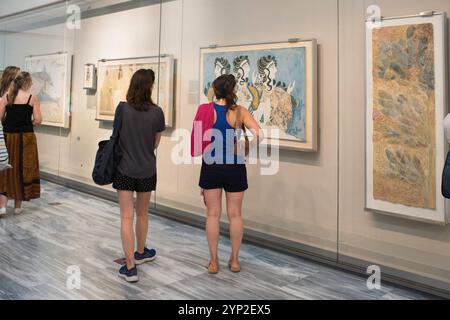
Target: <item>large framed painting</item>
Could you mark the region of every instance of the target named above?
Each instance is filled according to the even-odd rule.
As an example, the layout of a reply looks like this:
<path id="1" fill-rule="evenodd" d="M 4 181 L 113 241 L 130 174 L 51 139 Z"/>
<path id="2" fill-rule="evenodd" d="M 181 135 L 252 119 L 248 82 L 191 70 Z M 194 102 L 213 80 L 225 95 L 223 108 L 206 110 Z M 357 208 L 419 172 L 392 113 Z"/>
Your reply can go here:
<path id="1" fill-rule="evenodd" d="M 29 56 L 25 58 L 25 70 L 31 73 L 33 81 L 33 85 L 31 89 L 32 94 L 36 96 L 40 102 L 43 119 L 42 125 L 65 128 L 69 128 L 70 123 L 71 85 L 72 55 L 68 53 L 58 53 L 54 54 Z"/>
<path id="2" fill-rule="evenodd" d="M 297 42 L 260 44 L 223 47 L 201 49 L 200 78 L 201 102 L 213 101 L 215 95 L 211 85 L 217 77 L 223 74 L 233 74 L 237 80 L 237 88 L 238 104 L 247 108 L 253 115 L 263 129 L 267 129 L 269 134 L 273 130 L 278 133 L 276 140 L 281 148 L 309 151 L 317 151 L 317 44 L 315 40 Z M 269 144 L 276 138 L 269 136 Z"/>
<path id="3" fill-rule="evenodd" d="M 149 57 L 133 59 L 103 60 L 99 61 L 97 75 L 98 73 L 98 81 L 97 120 L 108 121 L 113 121 L 116 108 L 121 101 L 126 101 L 126 96 L 132 76 L 138 69 L 152 69 L 155 73 L 156 77 L 154 89 L 152 95 L 152 100 L 163 109 L 165 115 L 166 127 L 173 127 L 173 101 L 174 61 L 172 56 L 163 56 L 161 57 Z M 155 89 L 159 87 L 159 90 Z"/>
<path id="4" fill-rule="evenodd" d="M 366 22 L 367 48 L 367 105 L 366 134 L 366 203 L 367 209 L 422 221 L 443 224 L 449 221 L 449 205 L 441 195 L 442 174 L 447 146 L 444 138 L 443 119 L 447 113 L 446 62 L 446 14 L 436 14 L 428 17 L 423 16 L 385 19 L 380 22 Z"/>

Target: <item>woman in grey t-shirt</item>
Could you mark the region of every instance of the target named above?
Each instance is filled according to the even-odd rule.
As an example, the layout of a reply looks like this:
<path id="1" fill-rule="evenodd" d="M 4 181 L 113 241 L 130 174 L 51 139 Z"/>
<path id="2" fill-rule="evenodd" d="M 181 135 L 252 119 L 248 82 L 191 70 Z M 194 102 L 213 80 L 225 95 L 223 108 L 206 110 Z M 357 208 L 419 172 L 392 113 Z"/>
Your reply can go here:
<path id="1" fill-rule="evenodd" d="M 130 282 L 138 282 L 137 265 L 156 259 L 156 251 L 146 247 L 148 224 L 148 214 L 151 192 L 156 190 L 157 175 L 155 151 L 158 147 L 161 137 L 161 132 L 165 130 L 165 121 L 162 109 L 154 104 L 151 98 L 153 86 L 155 81 L 155 73 L 149 69 L 140 69 L 133 75 L 127 95 L 127 102 L 123 108 L 123 117 L 119 140 L 119 145 L 123 155 L 118 167 L 117 173 L 114 179 L 113 188 L 117 190 L 120 204 L 121 218 L 121 234 L 123 247 L 126 258 L 126 264 L 119 270 L 119 276 Z M 135 236 L 133 232 L 134 209 L 133 198 L 133 192 L 137 192 L 136 213 L 137 217 L 136 232 L 137 249 L 134 253 Z"/>

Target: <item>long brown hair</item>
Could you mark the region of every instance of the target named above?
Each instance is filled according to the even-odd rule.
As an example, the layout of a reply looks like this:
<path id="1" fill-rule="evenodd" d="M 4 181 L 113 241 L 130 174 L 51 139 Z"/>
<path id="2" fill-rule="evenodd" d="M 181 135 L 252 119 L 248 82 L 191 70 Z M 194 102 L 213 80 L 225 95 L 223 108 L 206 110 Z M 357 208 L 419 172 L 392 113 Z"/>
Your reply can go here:
<path id="1" fill-rule="evenodd" d="M 30 73 L 24 71 L 20 72 L 19 72 L 13 81 L 9 89 L 8 94 L 8 104 L 11 105 L 13 104 L 18 94 L 19 90 L 28 90 L 31 86 L 32 82 L 32 78 Z"/>
<path id="2" fill-rule="evenodd" d="M 151 97 L 152 95 L 153 86 L 155 81 L 155 74 L 153 70 L 149 69 L 140 69 L 134 73 L 131 79 L 129 88 L 126 97 L 128 104 L 138 111 L 146 111 L 154 104 Z"/>
<path id="3" fill-rule="evenodd" d="M 212 85 L 216 98 L 217 99 L 225 99 L 226 103 L 226 113 L 230 109 L 234 109 L 236 105 L 237 100 L 237 96 L 235 92 L 236 80 L 234 76 L 230 74 L 220 75 L 217 79 L 215 79 Z"/>
<path id="4" fill-rule="evenodd" d="M 3 72 L 0 82 L 0 97 L 3 97 L 4 94 L 7 93 L 11 84 L 19 72 L 20 68 L 13 66 L 8 66 Z"/>

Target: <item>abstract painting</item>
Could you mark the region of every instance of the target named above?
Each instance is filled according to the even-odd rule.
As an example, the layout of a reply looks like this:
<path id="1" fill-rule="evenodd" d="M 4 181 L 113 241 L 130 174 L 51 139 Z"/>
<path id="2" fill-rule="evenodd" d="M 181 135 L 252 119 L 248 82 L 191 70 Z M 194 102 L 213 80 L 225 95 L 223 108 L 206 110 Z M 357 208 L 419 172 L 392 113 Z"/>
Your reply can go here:
<path id="1" fill-rule="evenodd" d="M 126 96 L 133 74 L 140 69 L 152 69 L 155 73 L 156 77 L 154 89 L 152 95 L 153 101 L 163 109 L 166 121 L 166 126 L 171 127 L 173 124 L 173 85 L 174 61 L 171 56 L 164 56 L 160 58 L 155 57 L 132 59 L 106 60 L 100 61 L 98 67 L 98 85 L 97 120 L 108 121 L 113 121 L 116 108 L 121 101 L 126 101 Z"/>
<path id="2" fill-rule="evenodd" d="M 292 43 L 278 43 L 201 49 L 201 67 L 200 82 L 201 98 L 202 102 L 213 101 L 215 97 L 212 83 L 219 76 L 223 74 L 233 74 L 237 81 L 237 104 L 244 106 L 250 111 L 263 129 L 274 129 L 278 131 L 279 137 L 278 141 L 281 147 L 309 151 L 316 151 L 317 147 L 316 100 L 316 40 Z"/>
<path id="3" fill-rule="evenodd" d="M 42 125 L 69 128 L 70 112 L 71 71 L 72 69 L 72 56 L 67 53 L 54 54 L 25 57 L 25 70 L 31 73 L 33 81 L 33 85 L 31 90 L 32 94 L 38 98 L 40 102 L 43 119 Z"/>
<path id="4" fill-rule="evenodd" d="M 416 24 L 413 20 L 387 23 L 378 28 L 368 28 L 370 35 L 370 52 L 368 52 L 370 64 L 369 85 L 368 89 L 370 100 L 368 104 L 368 165 L 368 208 L 399 214 L 412 215 L 419 219 L 432 220 L 438 216 L 445 217 L 445 204 L 439 193 L 440 177 L 442 171 L 444 148 L 442 122 L 445 106 L 443 97 L 444 81 L 438 71 L 442 67 L 444 46 L 441 35 L 443 23 L 439 21 L 440 16 L 436 16 L 432 21 L 426 22 L 422 20 Z"/>

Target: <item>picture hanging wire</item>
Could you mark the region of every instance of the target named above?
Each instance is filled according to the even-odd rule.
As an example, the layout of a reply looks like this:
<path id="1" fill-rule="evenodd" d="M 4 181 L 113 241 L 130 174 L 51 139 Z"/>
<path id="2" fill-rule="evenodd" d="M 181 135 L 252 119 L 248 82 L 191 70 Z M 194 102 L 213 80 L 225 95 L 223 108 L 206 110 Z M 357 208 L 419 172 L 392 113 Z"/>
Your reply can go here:
<path id="1" fill-rule="evenodd" d="M 59 51 L 61 52 L 49 53 L 45 54 L 29 55 L 24 58 L 31 58 L 44 56 L 55 55 L 68 54 L 68 52 L 66 51 Z"/>
<path id="2" fill-rule="evenodd" d="M 202 47 L 199 49 L 215 49 L 231 47 L 244 46 L 263 45 L 280 44 L 287 43 L 310 42 L 317 41 L 317 39 L 313 38 L 304 38 L 306 39 L 300 38 L 289 38 L 291 39 L 287 39 L 287 41 L 280 41 L 264 42 L 246 43 L 230 45 L 224 45 L 212 44 L 206 47 Z"/>
<path id="3" fill-rule="evenodd" d="M 97 60 L 100 62 L 118 61 L 131 60 L 145 59 L 154 58 L 165 58 L 169 56 L 168 54 L 162 54 L 160 55 L 149 56 L 135 57 L 126 58 L 110 59 L 103 59 Z"/>
<path id="4" fill-rule="evenodd" d="M 391 20 L 403 19 L 408 18 L 412 18 L 416 17 L 418 18 L 422 17 L 425 18 L 434 16 L 438 15 L 442 15 L 444 14 L 443 12 L 431 11 L 424 11 L 414 15 L 397 16 L 389 17 L 384 17 L 382 16 L 380 21 Z M 366 18 L 366 22 L 377 22 L 377 18 L 376 17 Z"/>

